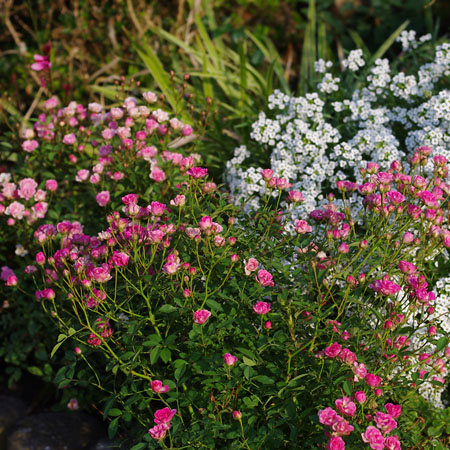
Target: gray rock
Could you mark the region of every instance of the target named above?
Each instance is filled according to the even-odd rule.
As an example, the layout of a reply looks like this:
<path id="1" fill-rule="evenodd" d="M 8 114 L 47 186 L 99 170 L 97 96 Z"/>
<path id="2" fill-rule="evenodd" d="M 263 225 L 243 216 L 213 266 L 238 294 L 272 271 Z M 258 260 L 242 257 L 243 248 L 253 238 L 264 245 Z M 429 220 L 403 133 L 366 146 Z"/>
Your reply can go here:
<path id="1" fill-rule="evenodd" d="M 92 417 L 86 414 L 77 412 L 50 412 L 36 414 L 26 417 L 15 424 L 8 433 L 7 444 L 7 450 L 80 450 L 87 449 L 93 445 L 104 433 L 104 429 L 101 423 Z"/>
<path id="2" fill-rule="evenodd" d="M 6 449 L 6 433 L 9 428 L 19 419 L 25 415 L 26 411 L 26 406 L 21 400 L 11 396 L 0 395 L 0 450 Z"/>
<path id="3" fill-rule="evenodd" d="M 107 438 L 102 438 L 90 449 L 93 450 L 118 450 L 121 448 L 119 444 L 115 443 Z"/>

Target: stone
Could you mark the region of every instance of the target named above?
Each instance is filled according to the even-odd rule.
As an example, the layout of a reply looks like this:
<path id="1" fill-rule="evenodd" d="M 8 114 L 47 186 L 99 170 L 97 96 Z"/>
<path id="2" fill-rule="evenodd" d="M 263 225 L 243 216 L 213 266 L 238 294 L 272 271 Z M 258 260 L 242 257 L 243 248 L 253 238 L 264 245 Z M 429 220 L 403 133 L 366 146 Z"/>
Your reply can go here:
<path id="1" fill-rule="evenodd" d="M 18 420 L 26 414 L 26 405 L 21 400 L 11 396 L 5 395 L 0 395 L 0 450 L 6 449 L 6 438 L 7 430 Z"/>
<path id="2" fill-rule="evenodd" d="M 115 443 L 107 438 L 102 438 L 89 450 L 118 450 L 121 448 L 119 444 Z"/>
<path id="3" fill-rule="evenodd" d="M 91 448 L 105 432 L 103 425 L 93 417 L 81 412 L 48 412 L 34 414 L 24 418 L 15 424 L 8 433 L 7 442 L 7 450 L 82 450 Z"/>

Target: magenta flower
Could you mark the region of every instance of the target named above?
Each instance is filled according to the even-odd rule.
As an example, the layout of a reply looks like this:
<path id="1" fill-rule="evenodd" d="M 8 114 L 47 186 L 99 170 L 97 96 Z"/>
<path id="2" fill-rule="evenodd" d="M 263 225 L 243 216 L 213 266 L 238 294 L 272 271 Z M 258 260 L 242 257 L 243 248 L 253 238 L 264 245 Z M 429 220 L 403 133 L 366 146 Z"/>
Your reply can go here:
<path id="1" fill-rule="evenodd" d="M 353 417 L 356 411 L 356 406 L 354 402 L 352 402 L 350 398 L 346 397 L 342 397 L 341 399 L 336 399 L 335 404 L 338 410 L 341 414 L 343 414 Z"/>
<path id="2" fill-rule="evenodd" d="M 247 276 L 249 276 L 251 273 L 252 272 L 256 271 L 259 266 L 259 262 L 254 258 L 249 258 L 249 260 L 248 261 L 244 261 L 245 265 L 244 266 L 244 271 Z"/>
<path id="3" fill-rule="evenodd" d="M 271 274 L 268 271 L 264 270 L 259 270 L 257 275 L 256 280 L 259 284 L 265 287 L 274 286 L 273 278 Z"/>
<path id="4" fill-rule="evenodd" d="M 44 56 L 36 54 L 32 57 L 34 58 L 34 62 L 31 66 L 31 69 L 38 72 L 41 71 L 46 71 L 50 70 L 51 66 L 51 64 L 49 61 L 48 56 Z"/>
<path id="5" fill-rule="evenodd" d="M 391 403 L 387 403 L 386 405 L 385 403 L 385 408 L 388 413 L 389 414 L 394 418 L 396 418 L 400 416 L 402 411 L 402 409 L 401 405 L 396 405 Z"/>
<path id="6" fill-rule="evenodd" d="M 99 206 L 103 207 L 107 206 L 106 205 L 110 200 L 110 195 L 109 191 L 102 191 L 96 195 L 96 199 Z"/>
<path id="7" fill-rule="evenodd" d="M 361 435 L 363 442 L 368 443 L 371 449 L 376 450 L 383 450 L 385 446 L 384 445 L 384 438 L 381 433 L 378 429 L 372 426 L 368 426 L 365 432 L 361 434 Z"/>
<path id="8" fill-rule="evenodd" d="M 32 153 L 38 146 L 38 141 L 34 140 L 26 140 L 22 143 L 22 147 L 24 151 Z"/>
<path id="9" fill-rule="evenodd" d="M 232 355 L 228 353 L 225 353 L 224 356 L 224 360 L 226 365 L 231 367 L 232 366 L 236 363 L 238 359 L 237 357 Z"/>
<path id="10" fill-rule="evenodd" d="M 169 391 L 169 387 L 170 386 L 166 385 L 163 386 L 162 382 L 159 380 L 155 380 L 151 382 L 151 386 L 152 390 L 156 393 L 165 393 Z"/>
<path id="11" fill-rule="evenodd" d="M 390 436 L 386 437 L 384 442 L 386 450 L 401 450 L 401 444 L 399 440 L 398 436 L 394 435 L 395 436 Z"/>
<path id="12" fill-rule="evenodd" d="M 397 423 L 394 419 L 390 414 L 387 414 L 377 411 L 374 420 L 376 424 L 377 427 L 385 434 L 386 434 L 390 433 L 393 429 L 397 428 Z"/>
<path id="13" fill-rule="evenodd" d="M 234 412 L 233 410 L 233 418 L 237 420 L 240 420 L 242 417 L 242 413 L 239 411 L 235 410 Z"/>
<path id="14" fill-rule="evenodd" d="M 148 432 L 152 438 L 156 440 L 160 440 L 164 439 L 165 436 L 168 429 L 170 429 L 170 424 L 163 423 L 158 425 L 157 425 L 152 428 L 149 429 Z"/>
<path id="15" fill-rule="evenodd" d="M 269 181 L 273 177 L 273 173 L 274 173 L 272 169 L 265 169 L 261 171 L 261 174 L 263 178 L 265 181 Z"/>
<path id="16" fill-rule="evenodd" d="M 170 423 L 171 419 L 175 415 L 177 411 L 176 409 L 172 409 L 172 410 L 167 407 L 164 408 L 156 411 L 154 415 L 154 422 L 157 424 L 165 424 Z"/>
<path id="17" fill-rule="evenodd" d="M 339 436 L 332 436 L 330 440 L 327 445 L 326 450 L 345 450 L 345 443 L 343 439 Z"/>
<path id="18" fill-rule="evenodd" d="M 400 291 L 401 287 L 393 282 L 387 279 L 384 279 L 380 280 L 375 280 L 368 286 L 377 292 L 383 295 L 392 295 Z"/>
<path id="19" fill-rule="evenodd" d="M 368 373 L 365 377 L 365 380 L 367 384 L 371 387 L 378 387 L 381 383 L 382 379 L 380 377 L 373 374 Z"/>
<path id="20" fill-rule="evenodd" d="M 211 312 L 207 310 L 198 310 L 194 312 L 194 322 L 197 324 L 201 325 L 205 323 L 211 315 Z"/>
<path id="21" fill-rule="evenodd" d="M 258 301 L 253 307 L 253 309 L 256 314 L 263 315 L 267 314 L 270 311 L 271 307 L 269 303 L 261 301 Z"/>
<path id="22" fill-rule="evenodd" d="M 109 268 L 107 264 L 105 264 L 101 267 L 95 267 L 92 271 L 92 276 L 97 282 L 101 283 L 109 281 L 112 278 L 110 274 Z"/>
<path id="23" fill-rule="evenodd" d="M 129 260 L 129 256 L 124 253 L 116 251 L 114 251 L 111 260 L 112 264 L 116 267 L 120 267 L 125 266 L 128 264 Z"/>
<path id="24" fill-rule="evenodd" d="M 342 346 L 338 343 L 336 342 L 329 346 L 325 349 L 325 354 L 327 357 L 334 358 L 338 356 L 342 349 Z"/>
<path id="25" fill-rule="evenodd" d="M 203 177 L 207 176 L 208 172 L 208 169 L 199 167 L 193 167 L 189 169 L 188 169 L 186 173 L 190 176 L 195 179 L 203 178 Z"/>
<path id="26" fill-rule="evenodd" d="M 390 201 L 393 205 L 397 205 L 401 203 L 405 200 L 405 197 L 400 193 L 396 191 L 390 191 L 386 193 Z"/>
<path id="27" fill-rule="evenodd" d="M 319 422 L 322 424 L 326 425 L 331 427 L 338 419 L 338 414 L 332 408 L 328 407 L 324 409 L 319 411 L 318 412 Z"/>
<path id="28" fill-rule="evenodd" d="M 346 420 L 340 416 L 337 416 L 337 421 L 332 425 L 332 429 L 337 435 L 344 436 L 351 434 L 351 433 L 354 429 L 354 427 Z"/>
<path id="29" fill-rule="evenodd" d="M 366 395 L 364 391 L 357 391 L 354 396 L 355 396 L 356 401 L 361 404 L 365 403 L 366 399 Z"/>
<path id="30" fill-rule="evenodd" d="M 304 220 L 300 220 L 296 219 L 294 223 L 295 229 L 295 231 L 299 234 L 303 234 L 307 233 L 312 232 L 312 227 Z"/>

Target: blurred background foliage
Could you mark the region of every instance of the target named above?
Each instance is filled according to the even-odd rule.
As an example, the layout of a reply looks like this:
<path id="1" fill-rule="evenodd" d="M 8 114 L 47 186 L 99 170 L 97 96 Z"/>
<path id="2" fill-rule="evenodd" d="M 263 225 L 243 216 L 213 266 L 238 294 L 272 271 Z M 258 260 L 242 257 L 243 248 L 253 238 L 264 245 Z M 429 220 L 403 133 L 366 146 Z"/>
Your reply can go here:
<path id="1" fill-rule="evenodd" d="M 384 45 L 388 54 L 393 40 L 388 39 L 407 27 L 416 30 L 418 34 L 432 33 L 435 38 L 447 32 L 446 23 L 450 22 L 449 0 L 168 0 L 163 2 L 155 0 L 5 0 L 1 3 L 0 44 L 0 130 L 4 136 L 0 144 L 3 148 L 16 149 L 17 129 L 31 118 L 38 102 L 54 94 L 64 103 L 73 100 L 85 103 L 92 101 L 117 102 L 127 95 L 137 95 L 144 90 L 155 89 L 162 91 L 172 109 L 177 109 L 170 99 L 174 83 L 188 82 L 192 98 L 191 103 L 204 110 L 207 102 L 212 103 L 211 110 L 216 112 L 205 143 L 208 147 L 208 163 L 220 171 L 221 163 L 228 158 L 241 136 L 245 136 L 258 112 L 263 109 L 268 95 L 276 88 L 292 93 L 302 93 L 315 84 L 314 61 L 319 58 L 342 60 L 350 49 L 361 47 L 369 57 Z M 40 87 L 39 76 L 30 69 L 34 54 L 49 54 L 52 64 L 51 81 L 47 88 Z M 190 74 L 189 80 L 183 79 L 186 73 Z"/>

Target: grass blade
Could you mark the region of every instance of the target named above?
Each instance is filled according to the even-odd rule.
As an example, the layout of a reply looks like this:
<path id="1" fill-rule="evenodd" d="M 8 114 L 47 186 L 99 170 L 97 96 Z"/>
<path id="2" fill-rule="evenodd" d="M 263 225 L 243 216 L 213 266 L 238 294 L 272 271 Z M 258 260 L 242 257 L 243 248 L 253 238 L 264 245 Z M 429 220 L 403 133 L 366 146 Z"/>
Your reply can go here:
<path id="1" fill-rule="evenodd" d="M 146 46 L 137 47 L 137 52 L 144 63 L 148 69 L 170 105 L 174 111 L 176 111 L 177 103 L 175 98 L 172 93 L 170 79 L 168 75 L 165 71 L 161 62 L 155 54 L 149 45 L 144 45 Z"/>
<path id="2" fill-rule="evenodd" d="M 401 24 L 386 40 L 374 54 L 370 60 L 368 66 L 372 65 L 376 60 L 382 57 L 387 50 L 391 47 L 395 40 L 400 34 L 409 24 L 409 20 L 407 20 Z"/>

